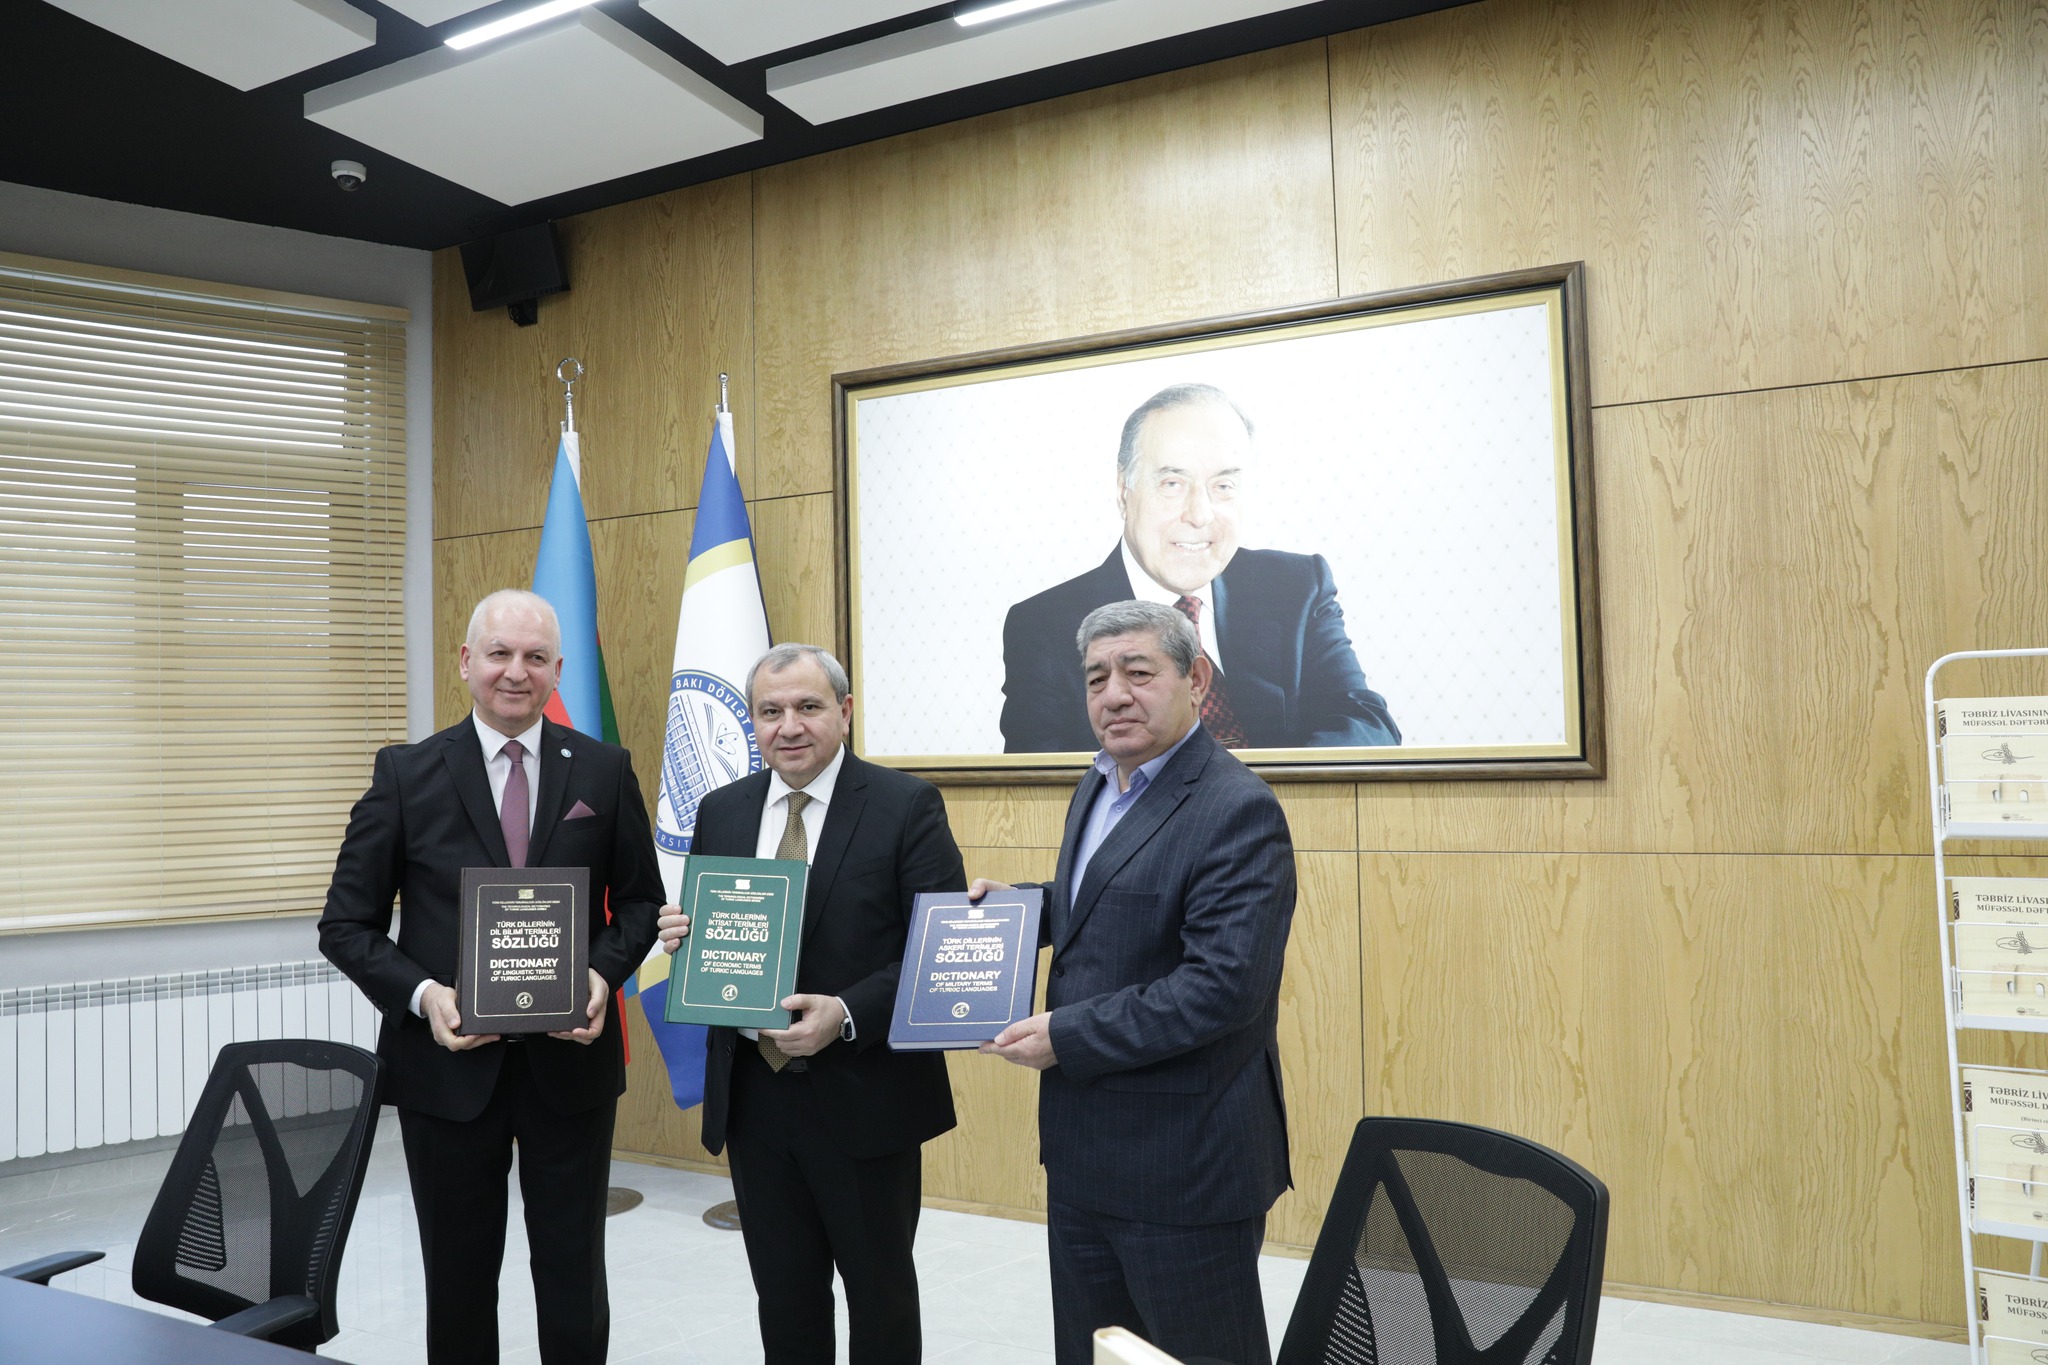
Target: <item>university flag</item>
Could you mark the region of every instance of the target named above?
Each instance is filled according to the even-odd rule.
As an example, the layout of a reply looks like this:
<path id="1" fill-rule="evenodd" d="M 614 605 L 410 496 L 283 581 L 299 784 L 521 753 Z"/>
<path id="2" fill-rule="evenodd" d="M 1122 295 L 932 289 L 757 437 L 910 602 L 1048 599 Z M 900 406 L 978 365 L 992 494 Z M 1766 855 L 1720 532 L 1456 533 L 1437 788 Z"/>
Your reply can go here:
<path id="1" fill-rule="evenodd" d="M 745 693 L 747 671 L 769 647 L 770 637 L 747 512 L 733 465 L 733 436 L 730 412 L 720 412 L 715 421 L 691 538 L 672 666 L 656 816 L 656 839 L 664 883 L 672 899 L 680 894 L 683 858 L 688 854 L 699 802 L 712 790 L 761 769 L 762 763 Z M 705 1041 L 702 1026 L 668 1024 L 662 1020 L 670 958 L 657 947 L 636 978 L 646 1015 L 667 1065 L 677 1106 L 688 1108 L 703 1102 Z"/>

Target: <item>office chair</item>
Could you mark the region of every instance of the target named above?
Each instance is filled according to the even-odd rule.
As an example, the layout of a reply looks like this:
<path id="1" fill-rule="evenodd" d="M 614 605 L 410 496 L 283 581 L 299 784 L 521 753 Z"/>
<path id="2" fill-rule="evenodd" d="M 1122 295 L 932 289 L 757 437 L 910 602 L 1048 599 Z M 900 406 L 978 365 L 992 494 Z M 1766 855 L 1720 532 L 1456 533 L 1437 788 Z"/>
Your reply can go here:
<path id="1" fill-rule="evenodd" d="M 1283 1365 L 1590 1365 L 1605 1251 L 1608 1193 L 1602 1182 L 1574 1162 L 1531 1141 L 1481 1127 L 1434 1120 L 1367 1118 L 1358 1124 L 1277 1359 Z"/>
<path id="2" fill-rule="evenodd" d="M 311 1351 L 337 1334 L 335 1294 L 342 1254 L 371 1152 L 382 1064 L 375 1055 L 344 1043 L 289 1038 L 223 1045 L 139 1237 L 131 1277 L 138 1296 L 214 1320 L 214 1327 Z M 52 1276 L 103 1259 L 103 1251 L 60 1253 L 0 1271 L 0 1275 L 47 1284 Z"/>

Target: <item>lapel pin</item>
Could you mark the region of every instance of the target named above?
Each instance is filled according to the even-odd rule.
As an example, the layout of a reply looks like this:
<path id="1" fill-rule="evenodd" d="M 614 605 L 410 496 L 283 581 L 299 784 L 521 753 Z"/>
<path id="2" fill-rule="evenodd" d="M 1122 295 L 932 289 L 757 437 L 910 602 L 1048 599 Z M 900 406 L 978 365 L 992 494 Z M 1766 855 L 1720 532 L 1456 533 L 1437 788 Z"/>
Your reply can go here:
<path id="1" fill-rule="evenodd" d="M 559 751 L 563 758 L 568 758 L 572 757 L 571 751 L 567 748 L 564 748 Z"/>

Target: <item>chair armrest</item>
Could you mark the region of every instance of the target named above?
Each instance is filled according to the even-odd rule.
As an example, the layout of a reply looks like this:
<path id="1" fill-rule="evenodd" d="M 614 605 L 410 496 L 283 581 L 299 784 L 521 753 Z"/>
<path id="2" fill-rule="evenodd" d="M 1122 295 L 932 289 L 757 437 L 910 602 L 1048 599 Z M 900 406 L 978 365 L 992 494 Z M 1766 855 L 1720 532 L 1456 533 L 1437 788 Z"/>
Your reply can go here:
<path id="1" fill-rule="evenodd" d="M 53 1254 L 27 1262 L 0 1269 L 0 1277 L 47 1285 L 53 1276 L 102 1260 L 106 1253 L 97 1251 L 78 1251 Z"/>
<path id="2" fill-rule="evenodd" d="M 261 1339 L 268 1339 L 282 1329 L 313 1318 L 320 1312 L 316 1300 L 304 1295 L 289 1295 L 276 1297 L 216 1321 L 212 1326 L 223 1331 Z"/>

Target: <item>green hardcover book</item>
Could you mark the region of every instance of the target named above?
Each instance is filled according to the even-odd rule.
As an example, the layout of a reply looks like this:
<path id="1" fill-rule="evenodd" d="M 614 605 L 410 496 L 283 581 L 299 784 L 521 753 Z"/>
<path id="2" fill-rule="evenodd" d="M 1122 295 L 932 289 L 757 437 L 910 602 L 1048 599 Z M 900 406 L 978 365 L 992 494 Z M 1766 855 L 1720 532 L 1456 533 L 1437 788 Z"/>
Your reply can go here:
<path id="1" fill-rule="evenodd" d="M 792 1016 L 779 1003 L 794 991 L 801 937 L 808 867 L 804 862 L 692 855 L 685 861 L 679 905 L 690 918 L 691 931 L 673 956 L 664 1014 L 666 1022 L 762 1028 L 787 1028 Z"/>

